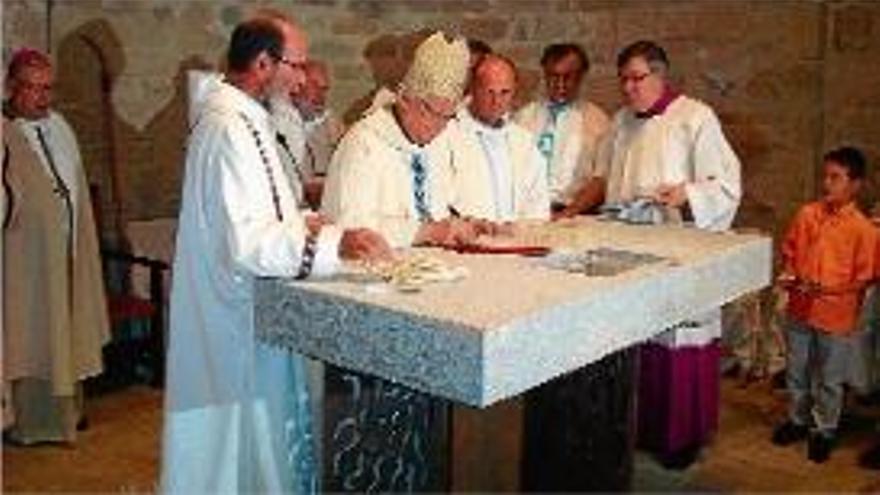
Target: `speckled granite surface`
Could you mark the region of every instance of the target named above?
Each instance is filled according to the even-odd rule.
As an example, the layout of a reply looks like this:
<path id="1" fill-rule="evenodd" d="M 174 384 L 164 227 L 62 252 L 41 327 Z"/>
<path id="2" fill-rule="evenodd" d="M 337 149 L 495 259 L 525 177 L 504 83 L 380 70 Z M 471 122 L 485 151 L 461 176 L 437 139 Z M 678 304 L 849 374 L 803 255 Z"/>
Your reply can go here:
<path id="1" fill-rule="evenodd" d="M 666 259 L 608 277 L 592 277 L 550 268 L 537 259 L 512 256 L 465 255 L 429 249 L 430 255 L 469 269 L 470 277 L 460 281 L 429 286 L 417 293 L 377 293 L 366 290 L 364 284 L 348 276 L 305 282 L 275 279 L 257 281 L 256 325 L 259 338 L 286 346 L 340 366 L 374 374 L 448 399 L 482 407 L 521 393 L 552 378 L 651 337 L 672 324 L 701 313 L 769 283 L 771 274 L 771 240 L 760 236 L 709 233 L 681 227 L 634 226 L 583 219 L 568 222 L 521 228 L 517 236 L 520 243 L 548 245 L 561 250 L 577 251 L 606 247 L 656 255 Z"/>

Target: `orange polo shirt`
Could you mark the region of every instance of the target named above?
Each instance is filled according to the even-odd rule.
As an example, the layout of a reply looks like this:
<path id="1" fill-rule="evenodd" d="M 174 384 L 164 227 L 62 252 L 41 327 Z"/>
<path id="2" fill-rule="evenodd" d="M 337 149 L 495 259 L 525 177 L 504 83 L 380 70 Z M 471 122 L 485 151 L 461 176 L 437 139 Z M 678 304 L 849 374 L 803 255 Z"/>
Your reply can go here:
<path id="1" fill-rule="evenodd" d="M 782 254 L 785 271 L 796 276 L 799 280 L 817 283 L 823 288 L 817 293 L 807 293 L 797 290 L 789 290 L 788 314 L 792 317 L 832 334 L 847 334 L 855 329 L 858 317 L 864 289 L 875 276 L 878 233 L 873 225 L 851 202 L 833 212 L 824 202 L 813 202 L 802 207 L 791 224 L 782 245 Z"/>

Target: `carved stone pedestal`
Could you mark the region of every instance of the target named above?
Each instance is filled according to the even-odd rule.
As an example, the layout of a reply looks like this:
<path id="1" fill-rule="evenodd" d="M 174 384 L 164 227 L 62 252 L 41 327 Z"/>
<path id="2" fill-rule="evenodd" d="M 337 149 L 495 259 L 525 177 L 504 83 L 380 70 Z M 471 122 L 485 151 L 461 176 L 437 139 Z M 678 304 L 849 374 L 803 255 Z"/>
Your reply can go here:
<path id="1" fill-rule="evenodd" d="M 324 491 L 336 492 L 491 491 L 554 491 L 621 490 L 629 487 L 632 471 L 635 352 L 629 348 L 559 378 L 527 393 L 523 399 L 510 399 L 485 409 L 462 406 L 374 377 L 328 366 L 325 380 Z"/>

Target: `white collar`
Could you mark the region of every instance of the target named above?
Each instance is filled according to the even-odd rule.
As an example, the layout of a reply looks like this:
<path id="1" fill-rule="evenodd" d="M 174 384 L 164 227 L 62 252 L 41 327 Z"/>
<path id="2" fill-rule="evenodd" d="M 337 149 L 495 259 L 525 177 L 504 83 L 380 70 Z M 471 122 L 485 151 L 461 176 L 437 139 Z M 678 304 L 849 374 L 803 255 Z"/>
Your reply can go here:
<path id="1" fill-rule="evenodd" d="M 470 127 L 474 131 L 483 134 L 493 136 L 503 136 L 507 134 L 510 123 L 509 115 L 505 115 L 500 126 L 491 126 L 478 119 L 471 113 L 470 109 L 466 109 L 462 114 L 462 120 L 466 126 Z"/>
<path id="2" fill-rule="evenodd" d="M 411 154 L 422 153 L 429 147 L 431 142 L 424 146 L 420 146 L 410 141 L 405 134 L 395 116 L 394 115 L 391 106 L 378 109 L 372 113 L 364 120 L 364 124 L 380 139 L 390 146 L 402 152 Z"/>

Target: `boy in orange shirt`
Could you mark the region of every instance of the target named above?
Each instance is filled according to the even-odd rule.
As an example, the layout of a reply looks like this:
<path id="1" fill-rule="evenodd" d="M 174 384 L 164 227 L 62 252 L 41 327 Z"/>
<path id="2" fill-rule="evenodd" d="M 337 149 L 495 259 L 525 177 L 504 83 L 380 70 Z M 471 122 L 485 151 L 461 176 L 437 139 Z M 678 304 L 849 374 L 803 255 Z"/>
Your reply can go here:
<path id="1" fill-rule="evenodd" d="M 808 437 L 808 458 L 819 463 L 826 461 L 832 450 L 843 400 L 843 385 L 847 378 L 854 342 L 852 337 L 856 328 L 863 292 L 874 276 L 875 253 L 877 238 L 875 227 L 856 207 L 854 199 L 864 179 L 866 166 L 864 156 L 856 148 L 842 147 L 824 155 L 823 199 L 802 206 L 791 225 L 782 245 L 783 271 L 778 281 L 789 293 L 787 330 L 788 348 L 787 386 L 791 397 L 788 419 L 774 430 L 772 441 L 778 445 L 787 445 Z"/>

